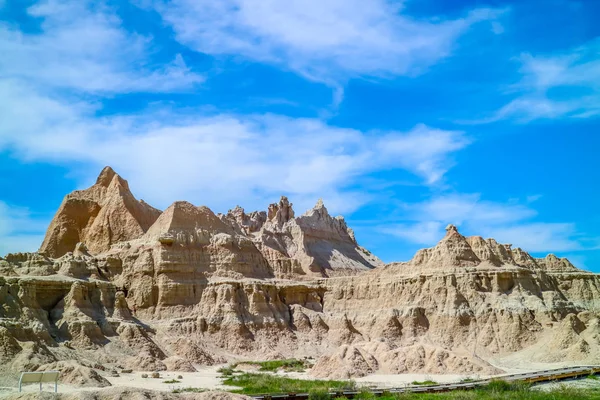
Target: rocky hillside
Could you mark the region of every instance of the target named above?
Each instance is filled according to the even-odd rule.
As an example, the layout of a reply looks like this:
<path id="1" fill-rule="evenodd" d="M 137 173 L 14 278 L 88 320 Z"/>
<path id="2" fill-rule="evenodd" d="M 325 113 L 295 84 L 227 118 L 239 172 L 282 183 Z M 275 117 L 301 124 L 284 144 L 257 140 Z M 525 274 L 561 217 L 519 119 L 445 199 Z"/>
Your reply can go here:
<path id="1" fill-rule="evenodd" d="M 465 237 L 452 225 L 437 246 L 419 251 L 411 261 L 386 265 L 359 245 L 342 217 L 331 217 L 322 202 L 299 217 L 286 197 L 264 211 L 247 213 L 238 206 L 224 215 L 184 202 L 176 202 L 162 212 L 134 198 L 126 181 L 106 167 L 93 187 L 67 195 L 53 220 L 38 254 L 8 254 L 0 262 L 0 375 L 15 377 L 16 371 L 50 368 L 68 369 L 72 381 L 93 385 L 106 385 L 101 375 L 113 369 L 193 371 L 197 365 L 209 365 L 241 357 L 256 359 L 312 356 L 318 360 L 311 372 L 314 376 L 343 378 L 376 372 L 493 373 L 522 361 L 592 363 L 600 359 L 600 276 L 577 269 L 566 260 L 551 255 L 537 260 L 521 249 L 479 237 Z"/>

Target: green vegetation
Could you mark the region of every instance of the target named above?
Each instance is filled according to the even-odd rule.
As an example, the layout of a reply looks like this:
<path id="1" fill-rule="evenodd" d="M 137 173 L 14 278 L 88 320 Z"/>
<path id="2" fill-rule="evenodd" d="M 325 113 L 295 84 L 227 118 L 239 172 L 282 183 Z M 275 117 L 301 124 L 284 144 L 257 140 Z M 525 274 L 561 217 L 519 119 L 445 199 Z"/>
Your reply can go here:
<path id="1" fill-rule="evenodd" d="M 563 387 L 558 389 L 547 392 L 535 390 L 521 391 L 503 391 L 499 392 L 490 390 L 454 391 L 450 392 L 425 394 L 417 393 L 395 394 L 389 394 L 376 398 L 379 400 L 596 400 L 600 399 L 600 391 L 576 389 Z M 334 400 L 347 400 L 344 398 L 337 398 Z M 365 400 L 359 397 L 354 399 Z"/>
<path id="2" fill-rule="evenodd" d="M 227 377 L 232 376 L 235 371 L 236 373 L 236 370 L 234 369 L 237 364 L 234 364 L 236 365 L 226 367 L 222 367 L 217 370 L 217 372 L 221 374 L 221 377 Z"/>
<path id="3" fill-rule="evenodd" d="M 280 369 L 287 371 L 303 372 L 309 365 L 304 361 L 295 359 L 288 359 L 284 360 L 277 360 L 258 362 L 249 362 L 249 364 L 260 366 L 260 371 L 274 372 Z"/>
<path id="4" fill-rule="evenodd" d="M 488 392 L 496 393 L 511 392 L 520 393 L 529 392 L 531 388 L 531 384 L 524 382 L 519 381 L 515 382 L 509 382 L 504 380 L 498 379 L 494 379 L 487 385 L 481 388 L 480 390 Z"/>
<path id="5" fill-rule="evenodd" d="M 180 381 L 175 379 L 170 379 L 172 380 L 166 380 L 162 382 L 166 384 L 180 383 Z"/>
<path id="6" fill-rule="evenodd" d="M 365 388 L 360 388 L 358 395 L 354 398 L 356 399 L 361 400 L 374 400 L 378 398 L 375 395 Z"/>
<path id="7" fill-rule="evenodd" d="M 348 381 L 320 380 L 307 380 L 293 379 L 269 374 L 257 373 L 244 373 L 228 377 L 222 382 L 227 385 L 242 387 L 242 390 L 233 390 L 232 392 L 250 395 L 256 394 L 275 393 L 313 393 L 315 397 L 318 392 L 324 392 L 340 390 L 351 390 L 356 387 L 354 382 Z"/>
<path id="8" fill-rule="evenodd" d="M 222 378 L 232 377 L 234 373 L 239 372 L 236 368 L 241 365 L 250 365 L 259 367 L 259 371 L 270 372 L 275 372 L 281 369 L 287 372 L 302 372 L 311 365 L 306 361 L 294 359 L 285 359 L 283 360 L 259 361 L 246 361 L 235 363 L 225 367 L 222 367 L 217 370 L 221 375 Z"/>
<path id="9" fill-rule="evenodd" d="M 197 388 L 189 387 L 187 388 L 179 388 L 172 391 L 172 393 L 200 393 L 206 391 L 206 389 L 202 388 Z"/>
<path id="10" fill-rule="evenodd" d="M 587 375 L 587 379 L 596 380 L 600 380 L 600 377 L 597 375 L 592 374 L 588 376 Z"/>
<path id="11" fill-rule="evenodd" d="M 487 385 L 475 390 L 463 391 L 455 391 L 440 393 L 414 393 L 396 394 L 386 393 L 380 397 L 376 397 L 363 387 L 354 399 L 359 400 L 600 400 L 600 390 L 589 390 L 571 388 L 563 385 L 557 389 L 550 391 L 533 390 L 529 384 L 521 382 L 508 382 L 500 380 L 494 380 Z M 351 381 L 312 381 L 286 378 L 270 374 L 252 373 L 244 373 L 227 378 L 224 383 L 228 385 L 237 386 L 243 388 L 231 392 L 251 395 L 285 393 L 309 393 L 309 400 L 331 400 L 328 393 L 346 390 L 356 390 L 356 384 Z M 343 397 L 336 397 L 332 400 L 347 400 Z M 432 381 L 424 381 L 428 384 L 436 384 Z"/>
<path id="12" fill-rule="evenodd" d="M 330 400 L 330 397 L 328 391 L 324 391 L 320 390 L 322 391 L 313 391 L 309 393 L 309 400 Z"/>
<path id="13" fill-rule="evenodd" d="M 434 381 L 430 380 L 427 380 L 423 381 L 415 381 L 411 382 L 412 385 L 421 386 L 426 386 L 437 385 L 438 383 Z"/>

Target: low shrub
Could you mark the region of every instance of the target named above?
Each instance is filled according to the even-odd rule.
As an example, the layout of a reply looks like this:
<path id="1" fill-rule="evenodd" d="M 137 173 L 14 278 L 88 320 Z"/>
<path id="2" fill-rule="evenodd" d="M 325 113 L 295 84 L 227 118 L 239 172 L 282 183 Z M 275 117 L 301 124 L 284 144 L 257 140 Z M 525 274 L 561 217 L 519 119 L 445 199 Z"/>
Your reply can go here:
<path id="1" fill-rule="evenodd" d="M 425 380 L 423 381 L 415 381 L 411 382 L 412 385 L 419 386 L 428 386 L 437 385 L 438 383 L 432 380 Z"/>
<path id="2" fill-rule="evenodd" d="M 173 390 L 172 393 L 188 393 L 186 392 L 193 393 L 201 393 L 206 391 L 206 389 L 202 388 L 197 388 L 190 387 L 186 388 L 178 388 Z"/>

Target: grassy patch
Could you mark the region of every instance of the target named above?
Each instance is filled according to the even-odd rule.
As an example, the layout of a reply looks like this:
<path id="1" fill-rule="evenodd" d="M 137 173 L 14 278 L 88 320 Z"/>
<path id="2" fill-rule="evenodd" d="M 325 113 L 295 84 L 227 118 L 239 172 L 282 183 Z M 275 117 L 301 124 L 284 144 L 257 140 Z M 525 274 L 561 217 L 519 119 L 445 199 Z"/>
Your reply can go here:
<path id="1" fill-rule="evenodd" d="M 494 380 L 488 385 L 475 390 L 438 393 L 415 393 L 397 394 L 385 393 L 382 397 L 377 397 L 363 388 L 355 399 L 362 400 L 513 400 L 600 400 L 600 390 L 587 390 L 571 388 L 564 385 L 554 390 L 549 391 L 531 390 L 531 385 L 520 382 L 508 382 L 501 380 Z M 286 393 L 309 393 L 309 400 L 347 400 L 342 397 L 330 397 L 328 392 L 357 389 L 355 383 L 351 381 L 314 381 L 294 379 L 263 373 L 243 373 L 226 378 L 224 384 L 241 387 L 241 390 L 232 390 L 232 392 L 250 395 Z M 424 385 L 431 385 L 436 383 L 432 381 L 419 382 Z"/>
<path id="2" fill-rule="evenodd" d="M 597 375 L 590 374 L 592 375 L 589 375 L 588 374 L 587 379 L 596 380 L 600 380 L 600 377 Z"/>
<path id="3" fill-rule="evenodd" d="M 294 379 L 267 374 L 255 373 L 245 373 L 228 377 L 222 382 L 227 385 L 242 387 L 242 390 L 234 390 L 233 392 L 244 394 L 285 393 L 315 393 L 315 397 L 318 392 L 327 392 L 331 390 L 349 390 L 355 388 L 355 383 L 350 381 L 318 380 L 306 380 Z"/>
<path id="4" fill-rule="evenodd" d="M 524 393 L 522 392 L 530 392 L 531 384 L 524 382 L 519 381 L 513 382 L 509 382 L 504 380 L 498 379 L 493 379 L 489 384 L 483 387 L 479 390 L 495 393 L 510 392 Z"/>
<path id="5" fill-rule="evenodd" d="M 206 391 L 206 389 L 202 388 L 197 388 L 189 387 L 187 388 L 179 388 L 172 391 L 172 393 L 201 393 Z"/>
<path id="6" fill-rule="evenodd" d="M 415 381 L 411 382 L 412 385 L 419 386 L 427 386 L 438 385 L 438 383 L 434 381 L 430 380 L 427 380 L 423 381 Z"/>
<path id="7" fill-rule="evenodd" d="M 163 383 L 168 384 L 180 383 L 180 381 L 175 379 L 170 379 L 172 380 L 167 380 L 163 381 Z"/>
<path id="8" fill-rule="evenodd" d="M 252 362 L 252 364 L 260 366 L 260 371 L 274 372 L 282 368 L 285 371 L 292 371 L 303 372 L 308 366 L 306 362 L 301 360 L 293 359 L 288 359 L 286 360 L 277 360 L 258 362 Z"/>
<path id="9" fill-rule="evenodd" d="M 379 400 L 596 400 L 600 399 L 600 392 L 588 390 L 568 389 L 563 388 L 546 392 L 540 391 L 514 392 L 516 391 L 494 392 L 487 390 L 456 391 L 441 393 L 422 394 L 416 393 L 411 393 L 395 395 L 388 395 L 376 398 Z"/>
<path id="10" fill-rule="evenodd" d="M 326 391 L 313 391 L 309 393 L 309 400 L 331 400 L 328 392 Z"/>
<path id="11" fill-rule="evenodd" d="M 217 372 L 221 374 L 222 377 L 227 377 L 232 376 L 235 371 L 236 373 L 236 370 L 234 369 L 237 364 L 236 364 L 232 366 L 222 367 L 217 370 Z"/>
<path id="12" fill-rule="evenodd" d="M 259 371 L 270 372 L 275 372 L 281 369 L 287 372 L 303 372 L 307 368 L 311 366 L 308 362 L 302 360 L 292 359 L 284 359 L 282 360 L 256 361 L 245 361 L 233 364 L 229 367 L 224 367 L 227 368 L 233 369 L 240 365 L 250 365 L 254 366 L 259 367 Z"/>

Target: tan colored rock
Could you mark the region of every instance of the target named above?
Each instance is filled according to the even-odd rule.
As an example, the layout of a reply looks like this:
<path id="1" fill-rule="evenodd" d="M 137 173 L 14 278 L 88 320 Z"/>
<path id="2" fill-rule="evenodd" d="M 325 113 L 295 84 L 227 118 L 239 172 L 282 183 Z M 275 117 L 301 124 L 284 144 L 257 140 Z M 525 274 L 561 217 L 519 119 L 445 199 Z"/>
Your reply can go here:
<path id="1" fill-rule="evenodd" d="M 78 387 L 106 387 L 111 386 L 110 382 L 96 372 L 94 369 L 81 365 L 75 361 L 71 360 L 72 361 L 61 361 L 43 365 L 39 367 L 36 371 L 60 371 L 60 383 L 72 385 Z"/>
<path id="2" fill-rule="evenodd" d="M 39 252 L 52 257 L 58 257 L 74 250 L 77 243 L 83 242 L 92 253 L 97 253 L 108 250 L 112 244 L 137 238 L 143 235 L 159 216 L 160 212 L 142 201 L 137 201 L 131 193 L 127 182 L 114 172 L 110 167 L 105 167 L 99 176 L 95 185 L 85 190 L 76 191 L 66 196 L 51 223 Z"/>
<path id="3" fill-rule="evenodd" d="M 507 365 L 522 361 L 592 363 L 600 357 L 600 276 L 579 270 L 566 260 L 551 255 L 539 260 L 517 247 L 476 236 L 465 237 L 451 224 L 439 244 L 420 251 L 408 262 L 385 265 L 359 245 L 342 217 L 331 217 L 322 202 L 299 217 L 286 197 L 263 212 L 246 213 L 239 207 L 217 217 L 210 209 L 176 201 L 156 218 L 143 219 L 124 181 L 106 169 L 94 187 L 67 197 L 48 232 L 45 247 L 67 250 L 58 258 L 32 253 L 8 255 L 0 261 L 0 376 L 74 359 L 82 366 L 106 365 L 110 372 L 126 368 L 138 371 L 192 370 L 195 365 L 212 365 L 236 358 L 267 359 L 311 356 L 319 360 L 313 371 L 316 376 L 344 379 L 377 371 L 388 373 L 497 373 L 489 360 L 504 360 Z M 76 204 L 89 200 L 100 207 L 97 213 L 76 213 Z M 84 228 L 72 230 L 80 216 Z"/>
<path id="4" fill-rule="evenodd" d="M 304 274 L 323 277 L 353 274 L 363 272 L 383 264 L 379 259 L 357 245 L 353 232 L 347 226 L 343 217 L 331 217 L 320 199 L 316 206 L 301 216 L 295 218 L 291 203 L 283 196 L 279 203 L 270 205 L 267 220 L 258 234 L 257 241 L 262 252 L 276 269 L 289 274 L 300 267 Z M 287 266 L 281 262 L 286 258 L 293 260 Z"/>
<path id="5" fill-rule="evenodd" d="M 45 392 L 39 393 L 21 393 L 12 395 L 10 398 L 20 400 L 48 399 L 57 400 L 113 400 L 117 399 L 130 400 L 229 400 L 251 400 L 251 397 L 226 392 L 210 391 L 199 393 L 183 393 L 181 394 L 137 388 L 119 387 L 115 387 L 95 391 L 89 390 L 71 393 L 59 393 L 57 394 Z"/>
<path id="6" fill-rule="evenodd" d="M 263 211 L 262 212 L 256 211 L 246 214 L 244 209 L 238 206 L 233 209 L 228 211 L 227 215 L 218 214 L 218 217 L 222 219 L 226 223 L 234 227 L 237 233 L 244 234 L 250 234 L 259 231 L 267 219 L 267 213 Z"/>

